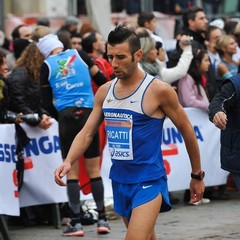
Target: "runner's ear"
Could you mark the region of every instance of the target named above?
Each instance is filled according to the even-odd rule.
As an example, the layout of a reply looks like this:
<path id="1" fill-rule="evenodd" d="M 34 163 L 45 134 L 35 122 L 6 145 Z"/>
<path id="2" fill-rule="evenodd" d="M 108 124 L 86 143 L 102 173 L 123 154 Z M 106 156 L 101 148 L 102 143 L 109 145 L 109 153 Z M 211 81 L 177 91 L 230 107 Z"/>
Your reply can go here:
<path id="1" fill-rule="evenodd" d="M 134 53 L 136 61 L 139 62 L 141 61 L 143 54 L 143 53 L 142 49 L 140 49 Z"/>

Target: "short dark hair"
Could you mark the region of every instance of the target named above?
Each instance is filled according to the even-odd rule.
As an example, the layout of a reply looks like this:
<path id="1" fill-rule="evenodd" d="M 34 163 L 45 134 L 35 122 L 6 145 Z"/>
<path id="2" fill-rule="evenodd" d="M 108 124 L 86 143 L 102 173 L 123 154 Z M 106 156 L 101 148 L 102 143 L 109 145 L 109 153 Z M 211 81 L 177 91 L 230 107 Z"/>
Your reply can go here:
<path id="1" fill-rule="evenodd" d="M 204 12 L 203 8 L 197 6 L 186 10 L 183 14 L 182 16 L 183 26 L 186 28 L 190 27 L 189 26 L 189 25 L 188 21 L 191 20 L 195 20 L 196 16 L 197 13 L 200 12 Z"/>
<path id="2" fill-rule="evenodd" d="M 129 48 L 132 54 L 139 50 L 141 47 L 140 41 L 139 38 L 135 32 L 126 27 L 119 25 L 113 30 L 109 33 L 108 38 L 108 44 L 113 45 L 120 44 L 126 41 L 128 41 L 129 45 Z"/>
<path id="3" fill-rule="evenodd" d="M 74 38 L 74 37 L 78 38 L 82 38 L 81 34 L 78 32 L 74 32 L 76 33 L 71 34 L 70 38 Z"/>
<path id="4" fill-rule="evenodd" d="M 140 27 L 144 27 L 144 25 L 147 21 L 148 22 L 152 21 L 155 17 L 155 15 L 151 12 L 142 12 L 140 13 L 139 13 L 138 17 L 137 22 Z"/>
<path id="5" fill-rule="evenodd" d="M 223 30 L 216 26 L 209 26 L 206 32 L 206 36 L 205 34 L 206 38 L 206 40 L 209 40 L 210 38 L 210 36 L 213 31 L 218 29 L 222 31 Z"/>
<path id="6" fill-rule="evenodd" d="M 238 22 L 236 21 L 228 21 L 224 24 L 224 28 L 223 28 L 226 34 L 234 34 L 236 26 L 237 26 Z"/>
<path id="7" fill-rule="evenodd" d="M 85 34 L 82 39 L 82 46 L 83 50 L 87 53 L 92 53 L 93 51 L 93 42 L 94 44 L 97 40 L 96 35 L 97 32 L 95 31 L 91 31 L 93 32 L 87 33 Z"/>
<path id="8" fill-rule="evenodd" d="M 11 34 L 13 40 L 20 38 L 20 36 L 19 29 L 24 26 L 28 26 L 25 24 L 21 24 L 19 25 L 13 29 L 13 30 Z"/>
<path id="9" fill-rule="evenodd" d="M 63 43 L 64 47 L 64 51 L 71 48 L 71 38 L 70 40 L 71 35 L 69 31 L 65 30 L 62 30 L 58 31 L 56 35 L 58 36 L 59 40 Z"/>

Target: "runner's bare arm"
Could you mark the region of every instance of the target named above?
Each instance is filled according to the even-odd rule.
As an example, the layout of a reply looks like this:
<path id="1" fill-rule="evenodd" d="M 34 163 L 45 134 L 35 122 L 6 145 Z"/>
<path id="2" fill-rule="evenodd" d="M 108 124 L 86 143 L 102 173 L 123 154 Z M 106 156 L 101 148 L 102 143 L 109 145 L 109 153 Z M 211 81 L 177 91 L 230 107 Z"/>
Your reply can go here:
<path id="1" fill-rule="evenodd" d="M 160 84 L 161 86 L 159 94 L 159 100 L 160 108 L 173 123 L 178 129 L 181 133 L 183 137 L 187 151 L 189 156 L 192 169 L 192 173 L 198 174 L 201 170 L 200 152 L 196 137 L 192 126 L 184 110 L 180 104 L 176 93 L 171 87 L 164 84 Z M 191 179 L 190 186 L 191 197 L 191 201 L 194 202 L 201 200 L 203 196 L 204 188 L 204 182 L 195 179 Z"/>
<path id="2" fill-rule="evenodd" d="M 187 150 L 188 153 L 191 161 L 192 171 L 193 173 L 197 173 L 201 170 L 200 155 L 198 144 L 195 135 L 194 131 L 190 122 L 184 110 L 180 104 L 176 93 L 172 88 L 172 87 L 168 85 L 163 83 L 164 84 L 160 84 L 160 86 L 158 89 L 159 98 L 160 109 L 165 113 L 166 117 L 168 117 L 178 129 L 181 133 L 184 139 Z"/>

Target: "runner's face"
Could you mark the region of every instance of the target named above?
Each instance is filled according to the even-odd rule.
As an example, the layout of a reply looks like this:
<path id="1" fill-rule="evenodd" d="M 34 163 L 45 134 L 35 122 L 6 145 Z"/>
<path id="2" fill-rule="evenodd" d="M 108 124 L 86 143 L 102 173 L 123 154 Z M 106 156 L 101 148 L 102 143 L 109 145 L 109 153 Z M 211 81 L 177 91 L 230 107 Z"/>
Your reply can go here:
<path id="1" fill-rule="evenodd" d="M 126 79 L 130 77 L 137 66 L 139 57 L 136 57 L 137 53 L 136 51 L 132 57 L 132 53 L 130 51 L 128 42 L 123 42 L 125 43 L 117 44 L 113 46 L 109 44 L 107 46 L 107 53 L 109 61 L 113 68 L 115 74 L 117 78 L 122 79 Z"/>

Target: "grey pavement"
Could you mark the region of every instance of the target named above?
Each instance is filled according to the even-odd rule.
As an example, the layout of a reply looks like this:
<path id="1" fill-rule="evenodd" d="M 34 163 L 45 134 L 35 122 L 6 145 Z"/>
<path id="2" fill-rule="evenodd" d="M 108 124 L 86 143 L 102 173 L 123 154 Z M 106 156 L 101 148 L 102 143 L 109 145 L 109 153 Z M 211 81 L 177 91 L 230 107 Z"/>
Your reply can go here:
<path id="1" fill-rule="evenodd" d="M 185 205 L 182 201 L 174 206 L 170 212 L 159 214 L 155 229 L 156 230 L 158 239 L 171 240 L 223 240 L 236 239 L 240 240 L 240 192 L 231 192 L 231 199 L 223 201 L 218 200 L 212 201 L 208 204 L 203 204 L 196 206 L 191 206 Z M 56 229 L 52 226 L 40 226 L 23 228 L 11 226 L 9 229 L 11 240 L 62 240 L 67 238 L 62 236 L 61 237 L 62 229 Z M 84 226 L 85 236 L 80 238 L 87 240 L 104 239 L 119 240 L 124 238 L 126 231 L 124 226 L 121 220 L 110 220 L 111 233 L 107 235 L 96 235 L 96 225 Z M 183 192 L 176 192 L 172 194 L 182 199 L 183 196 Z M 3 239 L 0 235 L 1 240 Z"/>

